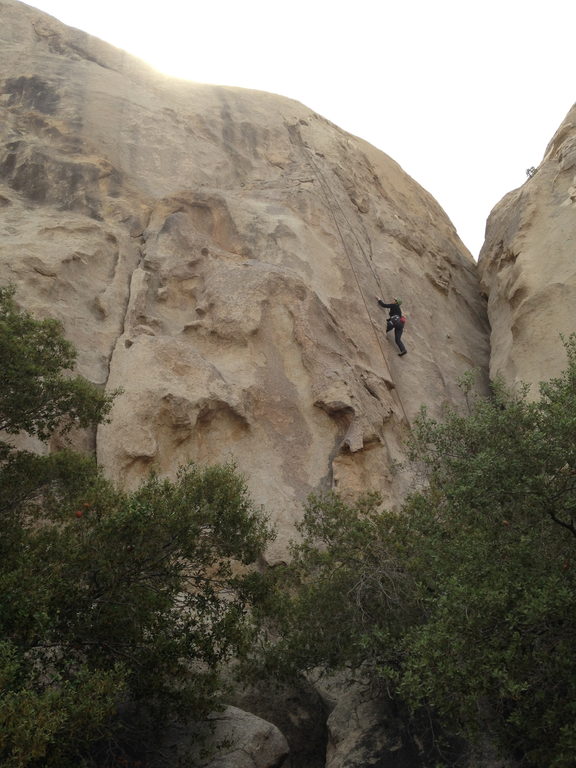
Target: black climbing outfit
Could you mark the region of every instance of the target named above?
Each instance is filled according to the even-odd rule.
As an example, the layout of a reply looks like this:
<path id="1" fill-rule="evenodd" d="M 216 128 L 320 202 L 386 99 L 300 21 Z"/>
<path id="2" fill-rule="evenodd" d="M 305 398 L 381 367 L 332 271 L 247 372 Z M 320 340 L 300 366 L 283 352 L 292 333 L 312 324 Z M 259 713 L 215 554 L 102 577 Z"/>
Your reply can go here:
<path id="1" fill-rule="evenodd" d="M 389 309 L 389 315 L 387 322 L 386 333 L 393 329 L 394 329 L 395 341 L 400 351 L 400 355 L 406 354 L 407 350 L 401 339 L 404 328 L 404 324 L 401 319 L 402 315 L 401 309 L 399 303 L 393 303 L 389 304 L 385 303 L 380 299 L 378 299 L 378 304 L 384 308 Z"/>

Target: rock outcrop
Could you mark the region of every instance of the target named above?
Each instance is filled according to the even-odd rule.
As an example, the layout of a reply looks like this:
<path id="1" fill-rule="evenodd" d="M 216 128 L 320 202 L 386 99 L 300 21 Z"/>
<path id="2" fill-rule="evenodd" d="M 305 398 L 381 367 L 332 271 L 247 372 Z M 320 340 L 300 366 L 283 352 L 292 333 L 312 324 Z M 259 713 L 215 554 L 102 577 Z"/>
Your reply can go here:
<path id="1" fill-rule="evenodd" d="M 279 768 L 284 764 L 289 752 L 288 742 L 276 726 L 254 715 L 229 705 L 224 710 L 209 715 L 206 722 L 195 726 L 174 724 L 165 734 L 157 752 L 147 757 L 146 764 L 154 768 L 166 768 L 166 765 L 195 768 Z"/>
<path id="2" fill-rule="evenodd" d="M 424 748 L 417 735 L 411 734 L 386 696 L 380 691 L 372 690 L 369 683 L 351 679 L 346 674 L 318 682 L 318 688 L 328 710 L 327 727 L 328 734 L 326 754 L 326 768 L 347 768 L 359 766 L 380 766 L 384 768 L 420 766 L 425 764 Z"/>
<path id="3" fill-rule="evenodd" d="M 493 210 L 488 220 L 485 243 L 480 254 L 479 267 L 484 290 L 489 297 L 488 308 L 491 327 L 491 375 L 502 374 L 511 385 L 523 380 L 532 385 L 532 396 L 538 395 L 537 384 L 557 374 L 565 367 L 566 359 L 560 336 L 573 332 L 576 301 L 576 105 L 571 110 L 546 149 L 542 162 L 522 186 L 506 195 Z"/>
<path id="4" fill-rule="evenodd" d="M 403 496 L 409 480 L 393 472 L 408 424 L 423 403 L 433 411 L 458 400 L 457 377 L 472 366 L 487 370 L 488 340 L 485 304 L 479 292 L 475 265 L 440 206 L 389 157 L 295 101 L 262 92 L 187 83 L 163 77 L 124 53 L 14 0 L 0 0 L 0 280 L 17 284 L 17 300 L 37 314 L 57 316 L 79 351 L 78 372 L 104 387 L 122 387 L 109 424 L 100 428 L 92 442 L 102 466 L 117 481 L 131 487 L 152 469 L 169 476 L 185 461 L 215 462 L 233 459 L 247 476 L 254 497 L 268 509 L 280 532 L 271 558 L 281 558 L 304 499 L 312 490 L 334 487 L 350 493 L 376 487 L 391 504 Z M 399 359 L 375 296 L 401 294 L 408 317 L 405 338 L 410 354 Z"/>

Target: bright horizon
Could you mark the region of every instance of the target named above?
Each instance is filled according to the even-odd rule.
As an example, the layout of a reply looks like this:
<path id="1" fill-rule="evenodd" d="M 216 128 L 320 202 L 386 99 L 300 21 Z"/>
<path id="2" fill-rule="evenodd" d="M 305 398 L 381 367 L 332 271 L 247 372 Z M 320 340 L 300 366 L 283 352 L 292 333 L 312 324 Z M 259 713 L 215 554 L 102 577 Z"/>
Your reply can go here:
<path id="1" fill-rule="evenodd" d="M 380 0 L 357 0 L 353 3 L 336 0 L 293 0 L 288 4 L 274 4 L 269 0 L 224 0 L 196 5 L 189 0 L 164 0 L 160 6 L 127 0 L 34 0 L 30 5 L 133 54 L 165 74 L 194 81 L 269 91 L 299 101 L 344 129 L 368 141 L 387 154 L 436 198 L 456 227 L 462 240 L 476 258 L 483 243 L 485 222 L 492 208 L 506 193 L 524 183 L 527 168 L 539 165 L 548 143 L 574 102 L 574 35 L 576 7 L 570 0 L 550 0 L 545 5 L 529 0 L 490 0 L 474 5 L 457 0 L 404 0 L 403 4 Z"/>

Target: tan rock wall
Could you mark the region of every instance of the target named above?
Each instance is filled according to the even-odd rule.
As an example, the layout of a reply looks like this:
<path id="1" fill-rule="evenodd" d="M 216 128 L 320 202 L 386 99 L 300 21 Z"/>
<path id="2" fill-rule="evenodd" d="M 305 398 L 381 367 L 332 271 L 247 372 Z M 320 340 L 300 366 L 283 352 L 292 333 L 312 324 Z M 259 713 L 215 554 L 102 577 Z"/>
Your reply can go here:
<path id="1" fill-rule="evenodd" d="M 473 365 L 485 372 L 488 352 L 485 306 L 479 292 L 475 265 L 440 206 L 385 154 L 341 130 L 301 104 L 271 94 L 181 82 L 162 77 L 133 58 L 12 0 L 0 0 L 0 116 L 0 279 L 17 283 L 19 300 L 33 311 L 58 317 L 79 350 L 78 371 L 102 386 L 123 388 L 108 425 L 97 430 L 96 447 L 98 458 L 115 481 L 131 486 L 152 469 L 171 475 L 181 462 L 235 460 L 247 476 L 256 499 L 267 507 L 281 531 L 272 557 L 282 555 L 305 496 L 313 490 L 334 487 L 350 493 L 377 487 L 392 504 L 406 492 L 411 479 L 394 471 L 408 424 L 424 402 L 437 414 L 444 403 L 458 401 L 457 377 Z M 385 314 L 374 297 L 401 294 L 408 320 L 404 337 L 410 354 L 400 359 L 392 339 L 385 336 Z"/>
<path id="2" fill-rule="evenodd" d="M 565 366 L 566 359 L 560 336 L 575 331 L 576 294 L 576 107 L 573 107 L 551 141 L 535 174 L 518 189 L 510 193 L 494 208 L 487 222 L 486 240 L 479 257 L 479 268 L 484 290 L 489 297 L 488 308 L 491 327 L 491 376 L 502 374 L 511 383 L 522 381 L 532 384 L 532 395 L 537 395 L 537 383 L 558 374 Z"/>

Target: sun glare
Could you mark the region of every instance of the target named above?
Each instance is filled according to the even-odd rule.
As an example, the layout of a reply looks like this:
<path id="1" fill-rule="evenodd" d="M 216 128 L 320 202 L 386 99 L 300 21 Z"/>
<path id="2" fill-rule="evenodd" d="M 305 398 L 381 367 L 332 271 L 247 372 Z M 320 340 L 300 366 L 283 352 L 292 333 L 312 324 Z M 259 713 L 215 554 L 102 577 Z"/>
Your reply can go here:
<path id="1" fill-rule="evenodd" d="M 131 53 L 164 74 L 193 81 L 270 91 L 302 102 L 348 131 L 362 137 L 393 157 L 438 200 L 455 223 L 462 238 L 476 254 L 483 240 L 485 218 L 502 195 L 523 182 L 526 167 L 537 165 L 550 138 L 573 103 L 572 24 L 556 22 L 573 16 L 571 0 L 548 0 L 545 8 L 519 0 L 486 0 L 480 5 L 463 7 L 461 0 L 408 0 L 402 3 L 367 0 L 293 0 L 285 5 L 262 0 L 224 0 L 199 4 L 184 0 L 165 0 L 156 6 L 130 0 L 32 0 L 35 7 Z"/>

